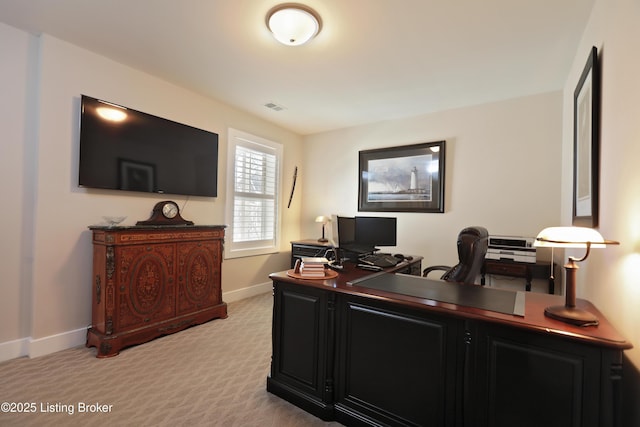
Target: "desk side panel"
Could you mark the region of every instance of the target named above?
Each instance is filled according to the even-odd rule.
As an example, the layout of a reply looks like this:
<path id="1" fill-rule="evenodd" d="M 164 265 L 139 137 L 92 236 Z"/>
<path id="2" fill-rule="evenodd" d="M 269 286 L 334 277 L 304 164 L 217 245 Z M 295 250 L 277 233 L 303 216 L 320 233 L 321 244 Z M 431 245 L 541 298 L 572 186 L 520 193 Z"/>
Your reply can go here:
<path id="1" fill-rule="evenodd" d="M 281 282 L 274 282 L 273 343 L 271 374 L 267 381 L 267 390 L 325 420 L 332 418 L 332 389 L 333 377 L 328 366 L 328 360 L 333 358 L 332 351 L 330 358 L 328 354 L 333 347 L 328 331 L 333 310 L 329 310 L 328 303 L 331 294 L 323 290 Z"/>
<path id="2" fill-rule="evenodd" d="M 336 412 L 337 419 L 349 425 L 355 420 L 377 420 L 389 425 L 454 425 L 455 415 L 455 392 L 460 379 L 456 377 L 457 368 L 458 336 L 461 322 L 457 320 L 408 310 L 396 306 L 354 297 L 338 298 L 338 350 Z"/>
<path id="3" fill-rule="evenodd" d="M 478 418 L 488 425 L 499 427 L 510 427 L 516 425 L 520 427 L 595 427 L 601 425 L 613 425 L 612 420 L 600 425 L 601 394 L 603 386 L 600 375 L 601 360 L 604 350 L 591 346 L 525 332 L 515 329 L 479 324 L 477 339 L 478 358 L 477 369 L 478 378 L 474 402 L 478 402 Z"/>

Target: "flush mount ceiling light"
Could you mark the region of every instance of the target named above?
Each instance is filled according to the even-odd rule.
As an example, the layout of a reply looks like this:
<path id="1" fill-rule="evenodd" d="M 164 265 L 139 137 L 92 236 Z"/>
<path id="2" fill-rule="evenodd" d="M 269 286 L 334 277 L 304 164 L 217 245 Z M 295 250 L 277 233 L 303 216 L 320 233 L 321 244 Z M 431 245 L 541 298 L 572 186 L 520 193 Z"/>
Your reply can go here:
<path id="1" fill-rule="evenodd" d="M 281 43 L 290 46 L 302 45 L 310 40 L 318 34 L 321 28 L 322 24 L 320 17 L 314 10 L 304 5 L 295 3 L 285 3 L 274 7 L 267 13 L 266 20 L 267 26 L 277 40 Z"/>

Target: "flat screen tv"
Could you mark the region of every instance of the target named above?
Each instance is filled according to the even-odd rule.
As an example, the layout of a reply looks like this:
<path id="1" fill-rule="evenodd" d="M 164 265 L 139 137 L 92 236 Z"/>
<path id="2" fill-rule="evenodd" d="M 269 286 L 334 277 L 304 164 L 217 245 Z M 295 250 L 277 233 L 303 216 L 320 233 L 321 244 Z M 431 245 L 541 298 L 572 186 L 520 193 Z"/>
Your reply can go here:
<path id="1" fill-rule="evenodd" d="M 80 136 L 79 183 L 82 187 L 182 195 L 217 197 L 218 151 L 218 134 L 189 126 L 83 95 L 81 99 Z"/>

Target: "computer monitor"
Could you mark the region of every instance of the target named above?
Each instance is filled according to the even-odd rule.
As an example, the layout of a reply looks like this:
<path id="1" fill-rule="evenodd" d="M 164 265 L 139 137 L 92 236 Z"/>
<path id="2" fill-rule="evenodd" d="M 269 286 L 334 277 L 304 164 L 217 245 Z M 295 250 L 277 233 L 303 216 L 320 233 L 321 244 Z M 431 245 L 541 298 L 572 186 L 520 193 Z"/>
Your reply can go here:
<path id="1" fill-rule="evenodd" d="M 355 242 L 359 245 L 369 245 L 373 247 L 380 246 L 396 246 L 397 236 L 396 238 L 397 228 L 397 218 L 393 217 L 373 217 L 355 216 Z"/>
<path id="2" fill-rule="evenodd" d="M 333 236 L 336 241 L 337 246 L 344 247 L 354 243 L 355 241 L 355 218 L 349 217 L 335 216 L 334 221 L 335 227 Z"/>

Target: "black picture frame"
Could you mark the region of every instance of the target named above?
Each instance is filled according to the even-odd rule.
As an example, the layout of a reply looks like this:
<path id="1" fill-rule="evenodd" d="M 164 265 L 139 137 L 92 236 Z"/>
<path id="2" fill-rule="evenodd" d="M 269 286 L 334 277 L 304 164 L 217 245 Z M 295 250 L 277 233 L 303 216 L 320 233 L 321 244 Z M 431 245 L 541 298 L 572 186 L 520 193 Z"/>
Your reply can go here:
<path id="1" fill-rule="evenodd" d="M 573 173 L 573 210 L 572 224 L 576 226 L 591 227 L 597 227 L 599 219 L 599 167 L 600 145 L 599 135 L 600 105 L 600 73 L 596 47 L 592 47 L 588 58 L 574 93 L 574 110 Z"/>
<path id="2" fill-rule="evenodd" d="M 359 198 L 358 211 L 444 213 L 445 166 L 446 148 L 445 141 L 432 142 L 359 151 Z"/>

